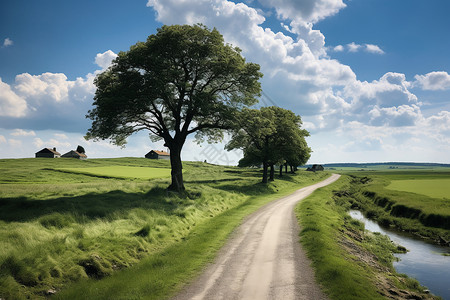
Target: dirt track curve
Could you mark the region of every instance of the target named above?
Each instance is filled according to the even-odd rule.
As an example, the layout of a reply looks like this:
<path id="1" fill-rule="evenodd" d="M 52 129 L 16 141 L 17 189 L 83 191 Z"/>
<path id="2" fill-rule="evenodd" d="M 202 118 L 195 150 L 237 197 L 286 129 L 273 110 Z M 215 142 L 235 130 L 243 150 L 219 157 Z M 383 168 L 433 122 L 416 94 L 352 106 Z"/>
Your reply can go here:
<path id="1" fill-rule="evenodd" d="M 298 190 L 292 194 L 272 202 L 252 214 L 244 220 L 243 224 L 238 227 L 212 264 L 198 278 L 179 293 L 173 300 L 188 299 L 250 299 L 254 300 L 275 299 L 327 299 L 315 282 L 313 270 L 310 266 L 310 262 L 299 243 L 299 227 L 294 212 L 294 207 L 299 201 L 308 196 L 314 191 L 337 180 L 341 175 L 334 174 L 322 182 Z"/>

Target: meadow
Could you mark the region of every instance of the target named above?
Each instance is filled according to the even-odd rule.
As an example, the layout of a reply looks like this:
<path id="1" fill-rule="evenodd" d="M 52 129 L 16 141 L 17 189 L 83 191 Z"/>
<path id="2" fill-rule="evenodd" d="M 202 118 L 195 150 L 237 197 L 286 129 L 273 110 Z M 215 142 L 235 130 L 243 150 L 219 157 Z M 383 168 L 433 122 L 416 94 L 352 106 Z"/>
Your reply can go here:
<path id="1" fill-rule="evenodd" d="M 90 175 L 92 176 L 108 178 L 124 178 L 143 179 L 162 178 L 171 176 L 171 172 L 169 168 L 160 168 L 142 167 L 120 166 L 106 166 L 104 167 L 94 167 L 72 168 L 62 168 L 54 169 L 61 171 L 71 173 Z"/>
<path id="2" fill-rule="evenodd" d="M 369 218 L 379 221 L 382 225 L 396 228 L 402 231 L 407 231 L 419 236 L 441 243 L 450 242 L 450 189 L 446 183 L 450 183 L 450 169 L 446 168 L 437 169 L 412 169 L 408 170 L 402 169 L 391 170 L 346 172 L 354 178 L 354 185 L 349 191 L 354 201 L 354 206 L 362 210 Z"/>
<path id="3" fill-rule="evenodd" d="M 428 196 L 434 198 L 445 198 L 450 199 L 450 178 L 448 179 L 424 179 L 402 180 L 393 180 L 386 188 L 386 189 L 398 191 L 409 192 L 423 195 Z"/>
<path id="4" fill-rule="evenodd" d="M 395 259 L 393 253 L 399 253 L 406 250 L 394 244 L 385 236 L 364 230 L 364 224 L 350 217 L 348 210 L 354 206 L 355 202 L 349 192 L 355 185 L 354 177 L 344 175 L 335 183 L 317 191 L 312 195 L 299 203 L 296 208 L 296 213 L 301 228 L 300 241 L 311 259 L 318 279 L 330 299 L 338 300 L 379 299 L 390 299 L 393 295 L 397 295 L 399 299 L 439 299 L 432 295 L 426 294 L 425 289 L 415 280 L 396 272 L 392 264 Z"/>
<path id="5" fill-rule="evenodd" d="M 183 197 L 165 191 L 171 179 L 167 175 L 170 165 L 168 161 L 133 158 L 91 159 L 83 161 L 72 159 L 30 159 L 0 160 L 0 239 L 2 243 L 0 250 L 0 299 L 10 299 L 45 298 L 52 295 L 62 299 L 164 299 L 173 293 L 201 269 L 203 265 L 212 259 L 231 231 L 247 215 L 265 203 L 327 177 L 327 173 L 300 172 L 296 175 L 286 175 L 267 185 L 260 184 L 260 171 L 255 169 L 244 169 L 189 162 L 184 162 L 184 175 L 187 192 Z"/>

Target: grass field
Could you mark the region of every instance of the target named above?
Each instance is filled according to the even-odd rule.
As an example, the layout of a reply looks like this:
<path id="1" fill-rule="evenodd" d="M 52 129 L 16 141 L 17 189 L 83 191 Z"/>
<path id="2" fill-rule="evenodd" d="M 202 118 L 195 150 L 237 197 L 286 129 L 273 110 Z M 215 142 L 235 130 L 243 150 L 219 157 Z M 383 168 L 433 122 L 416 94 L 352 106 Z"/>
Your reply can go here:
<path id="1" fill-rule="evenodd" d="M 300 172 L 296 175 L 286 175 L 267 185 L 260 184 L 260 170 L 215 166 L 203 163 L 184 162 L 184 175 L 187 194 L 184 198 L 165 192 L 171 178 L 166 176 L 147 179 L 134 175 L 135 179 L 110 177 L 100 173 L 101 169 L 113 167 L 120 171 L 142 169 L 167 172 L 171 162 L 132 158 L 114 159 L 93 159 L 82 161 L 71 159 L 30 159 L 0 160 L 0 299 L 42 299 L 55 292 L 63 299 L 164 299 L 190 278 L 215 254 L 231 231 L 245 215 L 267 202 L 326 177 L 327 173 Z M 60 170 L 64 169 L 79 170 L 85 168 L 95 169 L 95 175 Z"/>
<path id="2" fill-rule="evenodd" d="M 377 220 L 386 226 L 393 226 L 403 231 L 408 231 L 421 236 L 430 238 L 435 241 L 450 240 L 450 201 L 449 196 L 450 170 L 445 168 L 429 170 L 410 170 L 359 172 L 349 172 L 355 179 L 353 195 L 360 208 L 371 218 Z"/>
<path id="3" fill-rule="evenodd" d="M 72 173 L 79 174 L 91 175 L 99 177 L 124 178 L 143 179 L 148 179 L 169 177 L 171 174 L 171 170 L 168 168 L 160 168 L 142 167 L 120 166 L 106 166 L 102 167 L 76 168 L 60 168 L 54 170 L 60 170 L 66 172 Z"/>
<path id="4" fill-rule="evenodd" d="M 404 180 L 393 180 L 385 189 L 393 190 L 397 191 L 410 192 L 427 196 L 435 198 L 445 198 L 450 199 L 450 179 L 426 179 Z"/>
<path id="5" fill-rule="evenodd" d="M 321 283 L 330 298 L 334 300 L 388 299 L 395 293 L 400 294 L 399 290 L 408 290 L 408 295 L 403 294 L 405 299 L 434 299 L 430 295 L 426 295 L 423 288 L 414 280 L 396 273 L 392 264 L 394 260 L 392 253 L 400 250 L 385 236 L 364 231 L 364 225 L 358 221 L 351 218 L 347 212 L 350 208 L 351 204 L 346 197 L 341 198 L 335 195 L 339 191 L 349 191 L 354 183 L 351 177 L 343 176 L 337 182 L 317 191 L 297 205 L 296 212 L 302 229 L 301 234 L 301 242 L 312 260 L 316 272 L 316 276 Z"/>

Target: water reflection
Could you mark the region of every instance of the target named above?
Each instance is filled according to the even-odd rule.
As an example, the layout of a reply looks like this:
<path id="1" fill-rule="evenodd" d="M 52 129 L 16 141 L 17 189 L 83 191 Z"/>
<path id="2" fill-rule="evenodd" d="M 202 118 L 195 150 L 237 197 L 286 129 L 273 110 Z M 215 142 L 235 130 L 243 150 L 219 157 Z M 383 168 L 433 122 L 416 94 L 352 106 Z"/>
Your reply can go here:
<path id="1" fill-rule="evenodd" d="M 450 254 L 450 247 L 439 246 L 427 243 L 422 240 L 401 234 L 381 227 L 376 223 L 364 217 L 360 211 L 352 210 L 349 213 L 352 218 L 359 220 L 365 224 L 365 228 L 372 232 L 379 232 L 389 236 L 392 241 L 403 246 L 409 250 L 404 254 L 394 254 L 401 260 L 393 264 L 398 273 L 403 273 L 418 280 L 423 285 L 429 288 L 432 293 L 440 296 L 444 299 L 450 299 L 450 256 L 445 256 L 441 254 L 445 253 Z"/>

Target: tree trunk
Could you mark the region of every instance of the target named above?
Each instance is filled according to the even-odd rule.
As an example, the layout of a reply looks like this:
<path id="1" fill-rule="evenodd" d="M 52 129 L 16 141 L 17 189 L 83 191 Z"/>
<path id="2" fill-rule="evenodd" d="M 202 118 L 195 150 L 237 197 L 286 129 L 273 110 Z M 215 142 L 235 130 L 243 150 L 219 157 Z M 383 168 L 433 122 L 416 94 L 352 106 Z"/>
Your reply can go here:
<path id="1" fill-rule="evenodd" d="M 294 168 L 291 164 L 290 166 L 290 172 L 293 173 L 294 173 Z"/>
<path id="2" fill-rule="evenodd" d="M 262 183 L 268 183 L 268 164 L 267 162 L 263 162 L 263 174 Z"/>
<path id="3" fill-rule="evenodd" d="M 270 167 L 270 176 L 269 181 L 274 181 L 274 172 L 275 174 L 274 168 L 274 164 L 271 164 Z"/>
<path id="4" fill-rule="evenodd" d="M 283 166 L 284 165 L 280 164 L 279 172 L 279 176 L 282 177 Z"/>
<path id="5" fill-rule="evenodd" d="M 178 145 L 173 145 L 170 149 L 171 174 L 171 180 L 172 180 L 171 184 L 168 188 L 169 191 L 172 191 L 180 193 L 185 191 L 185 187 L 184 187 L 182 170 L 181 149 L 183 147 L 178 147 Z"/>

